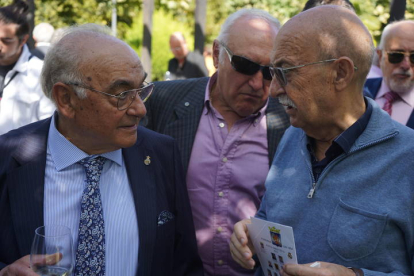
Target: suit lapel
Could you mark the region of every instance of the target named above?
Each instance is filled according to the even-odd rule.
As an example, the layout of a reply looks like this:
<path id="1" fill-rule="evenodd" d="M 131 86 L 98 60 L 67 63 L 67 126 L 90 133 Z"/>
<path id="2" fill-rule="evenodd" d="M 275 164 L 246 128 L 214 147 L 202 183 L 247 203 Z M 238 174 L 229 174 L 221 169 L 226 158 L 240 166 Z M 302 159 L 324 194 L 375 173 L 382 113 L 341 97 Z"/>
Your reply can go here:
<path id="1" fill-rule="evenodd" d="M 17 165 L 7 176 L 6 184 L 9 191 L 10 201 L 10 205 L 13 223 L 20 252 L 23 255 L 29 254 L 34 234 L 34 230 L 38 227 L 44 225 L 43 214 L 44 184 L 46 160 L 46 151 L 48 131 L 50 124 L 50 119 L 41 123 L 40 127 L 34 131 L 27 134 L 18 142 L 20 146 L 13 155 Z"/>
<path id="2" fill-rule="evenodd" d="M 143 142 L 142 132 L 138 132 L 138 140 L 134 147 L 123 149 L 123 154 L 126 168 L 130 184 L 134 199 L 139 231 L 139 254 L 138 263 L 139 263 L 137 275 L 151 275 L 151 268 L 153 259 L 157 222 L 154 218 L 156 218 L 156 206 L 157 202 L 156 195 L 156 187 L 153 176 L 155 168 L 154 166 L 144 164 L 144 160 L 149 156 L 153 156 L 150 149 L 146 148 Z"/>
<path id="3" fill-rule="evenodd" d="M 410 127 L 410 128 L 414 129 L 414 110 L 413 110 L 407 122 L 406 126 Z"/>
<path id="4" fill-rule="evenodd" d="M 205 81 L 202 81 L 190 91 L 187 94 L 178 104 L 174 109 L 177 119 L 168 125 L 165 130 L 165 134 L 169 135 L 175 138 L 179 147 L 183 162 L 183 166 L 186 174 L 186 169 L 190 160 L 192 147 L 200 120 L 201 115 L 204 105 L 205 90 L 209 79 L 205 77 Z"/>

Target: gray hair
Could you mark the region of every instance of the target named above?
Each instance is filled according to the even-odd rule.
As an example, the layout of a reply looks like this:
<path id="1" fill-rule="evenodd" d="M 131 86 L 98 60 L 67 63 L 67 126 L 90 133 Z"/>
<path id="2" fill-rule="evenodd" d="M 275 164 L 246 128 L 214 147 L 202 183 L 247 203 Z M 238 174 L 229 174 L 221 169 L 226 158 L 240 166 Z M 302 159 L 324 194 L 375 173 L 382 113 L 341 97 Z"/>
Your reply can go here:
<path id="1" fill-rule="evenodd" d="M 50 42 L 54 32 L 54 28 L 51 24 L 47 23 L 41 23 L 37 25 L 36 25 L 33 30 L 33 36 L 36 40 L 36 42 Z"/>
<path id="2" fill-rule="evenodd" d="M 414 21 L 410 20 L 398 20 L 400 21 L 395 21 L 389 24 L 384 28 L 381 36 L 380 43 L 379 43 L 377 48 L 381 50 L 383 50 L 383 48 L 385 44 L 386 39 L 387 39 L 389 34 L 392 29 L 396 27 L 402 23 L 410 22 L 414 23 Z"/>
<path id="3" fill-rule="evenodd" d="M 82 25 L 70 27 L 66 29 L 60 39 L 54 42 L 50 48 L 47 55 L 45 57 L 40 80 L 43 92 L 49 99 L 55 102 L 52 96 L 53 85 L 59 82 L 66 83 L 72 82 L 77 83 L 82 82 L 82 75 L 78 69 L 83 59 L 83 53 L 75 48 L 69 43 L 61 43 L 64 38 L 70 34 L 82 34 L 86 35 L 91 34 L 99 34 L 105 36 L 111 36 L 111 31 L 109 27 L 90 23 Z M 84 89 L 77 87 L 73 87 L 79 98 L 86 98 L 86 92 Z"/>
<path id="4" fill-rule="evenodd" d="M 280 22 L 274 17 L 267 12 L 263 10 L 257 9 L 240 9 L 229 16 L 225 21 L 221 27 L 221 29 L 217 39 L 227 45 L 229 35 L 232 27 L 235 23 L 237 21 L 242 18 L 257 19 L 261 19 L 265 21 L 270 25 L 278 29 L 280 28 Z M 223 47 L 220 47 L 220 55 L 222 55 L 224 51 L 223 52 Z"/>

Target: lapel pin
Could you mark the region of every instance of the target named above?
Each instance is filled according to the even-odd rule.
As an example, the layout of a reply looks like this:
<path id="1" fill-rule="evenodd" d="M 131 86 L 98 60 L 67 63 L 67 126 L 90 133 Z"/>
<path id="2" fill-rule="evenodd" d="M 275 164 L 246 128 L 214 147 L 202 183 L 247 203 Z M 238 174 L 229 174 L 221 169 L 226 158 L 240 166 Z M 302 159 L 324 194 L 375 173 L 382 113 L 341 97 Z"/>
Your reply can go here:
<path id="1" fill-rule="evenodd" d="M 151 162 L 150 157 L 151 156 L 147 156 L 145 160 L 144 159 L 144 164 L 148 166 L 148 164 L 149 166 Z"/>

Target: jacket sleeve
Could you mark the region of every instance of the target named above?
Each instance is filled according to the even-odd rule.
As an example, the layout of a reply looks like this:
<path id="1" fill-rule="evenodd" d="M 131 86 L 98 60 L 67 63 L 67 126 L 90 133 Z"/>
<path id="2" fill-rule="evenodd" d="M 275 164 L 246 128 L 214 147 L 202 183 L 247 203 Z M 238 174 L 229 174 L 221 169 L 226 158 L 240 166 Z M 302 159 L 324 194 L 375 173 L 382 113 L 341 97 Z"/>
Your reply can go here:
<path id="1" fill-rule="evenodd" d="M 188 196 L 185 179 L 181 163 L 177 145 L 175 143 L 174 150 L 175 178 L 175 193 L 176 197 L 175 201 L 176 209 L 176 217 L 177 221 L 176 226 L 176 243 L 174 255 L 174 272 L 172 275 L 180 276 L 189 275 L 204 275 L 203 270 L 202 262 L 198 254 L 195 232 L 191 209 Z"/>

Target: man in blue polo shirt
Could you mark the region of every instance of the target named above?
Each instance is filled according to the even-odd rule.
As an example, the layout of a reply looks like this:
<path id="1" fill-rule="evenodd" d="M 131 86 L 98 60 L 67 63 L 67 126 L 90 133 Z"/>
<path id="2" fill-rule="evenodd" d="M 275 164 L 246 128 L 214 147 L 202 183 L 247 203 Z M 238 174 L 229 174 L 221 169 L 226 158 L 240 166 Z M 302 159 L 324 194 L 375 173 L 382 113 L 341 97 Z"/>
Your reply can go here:
<path id="1" fill-rule="evenodd" d="M 256 217 L 293 227 L 299 265 L 285 264 L 281 269 L 281 275 L 309 276 L 314 275 L 412 275 L 414 253 L 414 199 L 412 195 L 414 179 L 414 144 L 406 141 L 414 141 L 414 131 L 391 119 L 373 100 L 363 96 L 363 85 L 371 65 L 374 47 L 370 34 L 356 14 L 342 7 L 329 5 L 310 9 L 295 16 L 282 27 L 276 38 L 271 56 L 273 80 L 271 86 L 271 92 L 286 108 L 292 126 L 286 131 L 279 145 L 266 181 L 266 192 Z M 255 251 L 248 243 L 250 238 L 246 225 L 250 220 L 244 220 L 235 225 L 230 247 L 234 259 L 245 268 L 254 268 L 255 262 L 252 258 Z M 315 261 L 320 262 L 320 267 L 310 266 Z M 255 275 L 262 275 L 261 270 Z"/>

